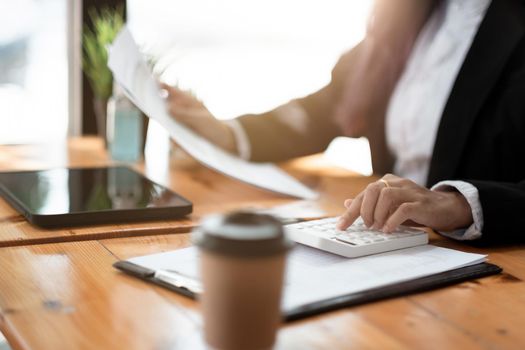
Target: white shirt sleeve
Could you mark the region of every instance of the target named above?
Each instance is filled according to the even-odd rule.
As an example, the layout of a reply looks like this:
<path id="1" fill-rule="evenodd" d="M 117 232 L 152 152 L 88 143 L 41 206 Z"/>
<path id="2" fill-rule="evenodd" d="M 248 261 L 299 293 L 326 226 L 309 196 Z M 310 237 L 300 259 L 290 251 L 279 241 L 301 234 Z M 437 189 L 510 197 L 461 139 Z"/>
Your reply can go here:
<path id="1" fill-rule="evenodd" d="M 249 160 L 251 156 L 251 146 L 246 132 L 239 121 L 235 119 L 225 121 L 231 128 L 233 132 L 237 147 L 239 157 L 245 160 Z"/>
<path id="2" fill-rule="evenodd" d="M 473 220 L 473 224 L 466 229 L 461 229 L 448 232 L 438 232 L 441 234 L 448 237 L 459 240 L 473 240 L 478 239 L 482 236 L 483 222 L 483 216 L 482 207 L 479 198 L 479 193 L 477 188 L 471 184 L 463 181 L 442 181 L 432 186 L 431 190 L 444 190 L 448 187 L 453 187 L 454 188 L 463 195 L 471 207 Z"/>

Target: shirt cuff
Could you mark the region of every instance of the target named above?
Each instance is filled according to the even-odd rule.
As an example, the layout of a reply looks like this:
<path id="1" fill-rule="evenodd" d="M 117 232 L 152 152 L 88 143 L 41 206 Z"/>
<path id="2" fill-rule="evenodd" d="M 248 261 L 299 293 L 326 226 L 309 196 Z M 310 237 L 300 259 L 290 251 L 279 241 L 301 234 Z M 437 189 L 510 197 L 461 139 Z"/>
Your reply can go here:
<path id="1" fill-rule="evenodd" d="M 463 181 L 442 181 L 432 186 L 431 190 L 443 191 L 452 188 L 454 188 L 464 196 L 471 208 L 473 220 L 473 224 L 469 228 L 445 232 L 438 232 L 441 234 L 448 237 L 459 240 L 473 240 L 478 239 L 482 236 L 483 222 L 483 216 L 482 207 L 479 198 L 479 193 L 477 188 L 471 184 Z"/>
<path id="2" fill-rule="evenodd" d="M 251 157 L 251 146 L 247 134 L 242 125 L 237 119 L 233 119 L 225 121 L 231 128 L 233 132 L 236 143 L 238 154 L 239 157 L 245 160 L 249 160 Z"/>

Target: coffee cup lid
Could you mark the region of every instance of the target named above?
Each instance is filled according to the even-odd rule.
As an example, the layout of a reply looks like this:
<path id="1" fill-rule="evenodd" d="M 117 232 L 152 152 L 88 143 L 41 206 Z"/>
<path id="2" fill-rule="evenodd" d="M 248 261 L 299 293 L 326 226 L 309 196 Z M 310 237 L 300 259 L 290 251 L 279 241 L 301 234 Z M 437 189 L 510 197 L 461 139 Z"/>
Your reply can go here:
<path id="1" fill-rule="evenodd" d="M 277 254 L 282 253 L 291 248 L 292 242 L 285 237 L 282 223 L 278 220 L 270 215 L 258 214 L 250 212 L 235 212 L 224 215 L 213 215 L 206 217 L 198 228 L 193 231 L 192 238 L 193 242 L 202 249 L 208 251 L 220 254 L 248 257 L 257 257 Z"/>

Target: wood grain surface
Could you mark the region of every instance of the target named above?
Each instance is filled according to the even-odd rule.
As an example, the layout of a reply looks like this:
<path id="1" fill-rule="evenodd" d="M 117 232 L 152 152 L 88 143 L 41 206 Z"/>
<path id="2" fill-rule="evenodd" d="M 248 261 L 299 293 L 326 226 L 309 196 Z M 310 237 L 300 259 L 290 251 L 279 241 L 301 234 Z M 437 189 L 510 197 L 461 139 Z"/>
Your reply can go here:
<path id="1" fill-rule="evenodd" d="M 14 349 L 205 349 L 202 339 L 202 322 L 198 303 L 182 296 L 123 274 L 112 267 L 114 262 L 136 256 L 183 248 L 190 245 L 188 234 L 204 214 L 241 208 L 264 207 L 287 203 L 293 199 L 253 188 L 208 170 L 196 164 L 180 166 L 174 164 L 163 183 L 193 201 L 195 208 L 194 214 L 186 220 L 125 225 L 110 225 L 58 230 L 42 230 L 27 223 L 5 202 L 0 201 L 0 271 L 0 328 Z M 277 349 L 521 349 L 525 347 L 525 282 L 525 249 L 522 245 L 479 248 L 456 242 L 431 233 L 431 243 L 465 251 L 488 254 L 490 261 L 504 268 L 503 274 L 463 283 L 442 289 L 340 310 L 284 325 L 279 330 Z M 42 169 L 60 166 L 97 166 L 111 164 L 98 139 L 74 139 L 67 146 L 0 146 L 0 170 Z M 327 166 L 319 157 L 309 157 L 285 164 L 284 168 L 321 193 L 320 204 L 330 215 L 338 214 L 343 198 L 352 197 L 373 180 Z M 134 168 L 156 178 L 156 174 L 143 163 L 137 163 Z"/>
<path id="2" fill-rule="evenodd" d="M 279 195 L 253 187 L 210 170 L 194 162 L 185 161 L 183 166 L 171 165 L 166 175 L 148 167 L 147 160 L 128 165 L 187 198 L 194 203 L 194 213 L 185 219 L 167 221 L 111 225 L 102 225 L 56 229 L 45 229 L 34 226 L 0 197 L 0 247 L 88 240 L 109 238 L 181 233 L 190 232 L 203 215 L 237 209 L 264 208 L 292 202 L 293 198 Z M 0 146 L 0 171 L 47 169 L 66 166 L 77 167 L 105 166 L 115 164 L 108 156 L 99 138 L 79 138 L 69 140 L 68 144 Z M 314 156 L 287 163 L 282 166 L 306 183 L 322 193 L 320 202 L 327 212 L 334 215 L 338 213 L 345 198 L 358 192 L 374 178 L 359 177 L 350 172 L 328 166 L 318 156 Z"/>
<path id="3" fill-rule="evenodd" d="M 115 261 L 141 255 L 183 248 L 189 245 L 189 234 L 126 238 L 2 248 L 0 252 L 0 328 L 15 349 L 205 349 L 202 339 L 202 322 L 198 303 L 177 294 L 126 275 L 114 269 L 112 265 Z M 522 328 L 525 318 L 525 284 L 520 277 L 525 269 L 525 250 L 515 248 L 479 249 L 453 242 L 454 247 L 467 251 L 489 253 L 490 261 L 504 267 L 503 275 L 489 277 L 433 291 L 340 310 L 281 326 L 276 349 L 514 349 L 524 348 L 525 338 Z M 450 244 L 446 239 L 433 235 L 432 242 Z"/>

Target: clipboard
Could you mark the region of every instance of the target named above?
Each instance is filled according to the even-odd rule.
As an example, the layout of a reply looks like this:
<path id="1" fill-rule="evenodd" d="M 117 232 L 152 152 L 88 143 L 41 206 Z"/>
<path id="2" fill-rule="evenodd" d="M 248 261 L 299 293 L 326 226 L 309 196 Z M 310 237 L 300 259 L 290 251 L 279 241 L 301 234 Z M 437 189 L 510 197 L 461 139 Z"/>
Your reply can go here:
<path id="1" fill-rule="evenodd" d="M 498 266 L 490 263 L 483 262 L 478 264 L 463 267 L 391 285 L 343 295 L 318 301 L 285 311 L 282 318 L 286 322 L 294 321 L 334 310 L 371 302 L 432 290 L 470 280 L 501 273 L 502 269 Z M 191 283 L 186 276 L 175 276 L 169 281 L 158 274 L 158 272 L 133 263 L 128 261 L 118 261 L 112 266 L 130 275 L 151 283 L 158 285 L 190 298 L 197 299 L 200 291 L 200 286 Z"/>

